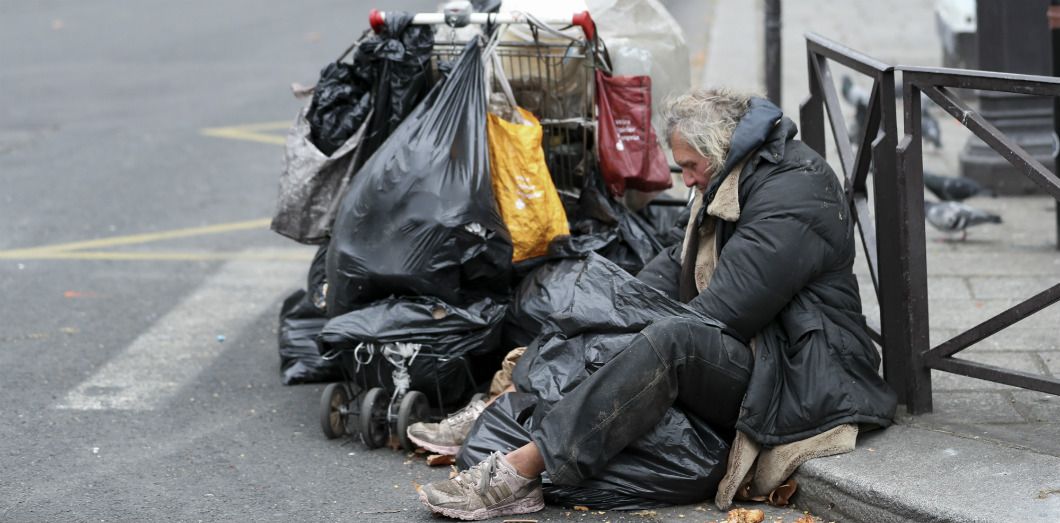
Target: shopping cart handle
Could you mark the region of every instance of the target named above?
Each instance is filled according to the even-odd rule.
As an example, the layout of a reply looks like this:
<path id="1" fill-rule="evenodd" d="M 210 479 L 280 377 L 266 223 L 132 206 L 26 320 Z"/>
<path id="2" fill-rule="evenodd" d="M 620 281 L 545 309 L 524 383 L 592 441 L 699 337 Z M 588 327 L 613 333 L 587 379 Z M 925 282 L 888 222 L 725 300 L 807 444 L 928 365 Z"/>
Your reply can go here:
<path id="1" fill-rule="evenodd" d="M 587 39 L 591 41 L 595 39 L 595 24 L 591 17 L 590 13 L 587 11 L 583 11 L 572 16 L 572 25 L 576 25 L 581 27 Z"/>
<path id="2" fill-rule="evenodd" d="M 369 24 L 373 31 L 378 34 L 382 31 L 385 21 L 385 17 L 383 12 L 377 9 L 372 8 L 369 13 Z"/>
<path id="3" fill-rule="evenodd" d="M 568 24 L 580 27 L 588 40 L 593 40 L 595 36 L 595 24 L 589 12 L 584 11 L 575 14 L 569 19 L 546 19 L 541 22 L 551 25 L 559 25 Z M 499 14 L 485 13 L 471 13 L 467 23 L 477 24 L 500 23 L 504 24 L 517 23 L 528 23 L 527 17 L 517 13 L 503 13 Z M 419 25 L 434 25 L 447 23 L 444 13 L 421 13 L 414 16 L 412 23 Z M 386 17 L 386 13 L 377 9 L 372 9 L 369 13 L 369 24 L 375 33 L 380 33 L 383 29 Z"/>

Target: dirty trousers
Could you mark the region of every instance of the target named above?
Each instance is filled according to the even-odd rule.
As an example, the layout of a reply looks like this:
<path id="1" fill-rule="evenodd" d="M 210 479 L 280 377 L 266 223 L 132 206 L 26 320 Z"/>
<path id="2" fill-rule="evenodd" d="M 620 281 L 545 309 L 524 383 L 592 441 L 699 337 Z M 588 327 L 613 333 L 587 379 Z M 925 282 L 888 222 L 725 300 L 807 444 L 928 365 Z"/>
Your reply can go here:
<path id="1" fill-rule="evenodd" d="M 558 485 L 576 485 L 600 472 L 616 454 L 657 425 L 671 406 L 676 406 L 717 428 L 732 429 L 736 422 L 741 404 L 751 373 L 754 358 L 747 346 L 716 327 L 694 319 L 673 318 L 658 321 L 647 327 L 621 352 L 557 402 L 531 434 L 541 453 L 551 480 Z"/>

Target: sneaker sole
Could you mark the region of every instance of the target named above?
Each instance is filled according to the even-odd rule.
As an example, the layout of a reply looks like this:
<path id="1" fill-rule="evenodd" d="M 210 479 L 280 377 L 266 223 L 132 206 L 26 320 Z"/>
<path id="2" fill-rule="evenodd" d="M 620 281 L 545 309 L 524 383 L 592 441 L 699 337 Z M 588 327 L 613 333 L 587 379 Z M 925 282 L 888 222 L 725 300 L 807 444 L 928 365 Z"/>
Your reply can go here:
<path id="1" fill-rule="evenodd" d="M 506 505 L 490 509 L 481 509 L 474 511 L 464 511 L 432 505 L 428 500 L 426 494 L 420 489 L 418 498 L 430 511 L 451 518 L 469 521 L 476 521 L 505 516 L 530 513 L 542 510 L 546 506 L 542 498 L 523 498 Z"/>
<path id="2" fill-rule="evenodd" d="M 410 441 L 427 450 L 438 454 L 454 456 L 458 453 L 461 447 L 459 446 L 447 446 L 435 444 L 422 440 L 410 434 L 406 434 Z"/>

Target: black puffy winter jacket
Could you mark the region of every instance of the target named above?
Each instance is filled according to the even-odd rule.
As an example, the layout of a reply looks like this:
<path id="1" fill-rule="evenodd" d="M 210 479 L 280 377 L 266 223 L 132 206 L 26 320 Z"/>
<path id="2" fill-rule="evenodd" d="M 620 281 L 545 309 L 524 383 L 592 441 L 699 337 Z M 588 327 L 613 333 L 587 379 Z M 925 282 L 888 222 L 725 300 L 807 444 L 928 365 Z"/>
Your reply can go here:
<path id="1" fill-rule="evenodd" d="M 821 156 L 796 139 L 797 127 L 774 105 L 763 99 L 755 99 L 735 130 L 724 168 L 717 172 L 705 192 L 704 212 L 693 218 L 702 223 L 708 205 L 727 176 L 740 176 L 738 195 L 740 211 L 736 222 L 717 221 L 717 263 L 708 287 L 698 294 L 691 279 L 695 258 L 687 259 L 684 274 L 680 263 L 680 244 L 661 253 L 637 277 L 720 321 L 748 341 L 755 339 L 755 365 L 736 428 L 769 447 L 804 439 L 849 422 L 889 426 L 896 410 L 896 396 L 879 374 L 880 356 L 867 335 L 856 278 L 852 271 L 856 248 L 852 218 L 837 177 Z M 745 162 L 741 172 L 731 172 L 740 162 Z"/>

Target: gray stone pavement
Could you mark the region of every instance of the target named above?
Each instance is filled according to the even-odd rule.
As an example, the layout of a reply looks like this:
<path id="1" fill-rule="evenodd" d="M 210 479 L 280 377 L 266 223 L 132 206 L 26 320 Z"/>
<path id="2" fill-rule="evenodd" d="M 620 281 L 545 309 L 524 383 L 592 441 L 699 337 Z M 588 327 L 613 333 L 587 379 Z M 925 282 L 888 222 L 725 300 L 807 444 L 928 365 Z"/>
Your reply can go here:
<path id="1" fill-rule="evenodd" d="M 1060 397 L 936 371 L 932 373 L 934 412 L 912 417 L 901 411 L 898 427 L 862 437 L 857 451 L 844 456 L 814 460 L 798 472 L 803 488 L 797 501 L 825 519 L 875 521 L 1060 521 Z M 1060 281 L 1060 252 L 1057 248 L 1055 201 L 1048 197 L 975 198 L 966 203 L 1001 215 L 1005 223 L 972 228 L 966 241 L 955 241 L 932 229 L 927 230 L 929 322 L 933 347 Z M 783 2 L 783 109 L 797 120 L 798 104 L 808 95 L 804 33 L 813 31 L 885 62 L 904 65 L 939 65 L 940 49 L 930 1 L 916 0 L 877 2 L 866 0 L 822 0 L 810 2 Z M 717 0 L 700 85 L 726 85 L 762 91 L 761 1 Z M 1060 304 L 1055 304 L 960 353 L 957 357 L 1044 376 L 1060 376 Z M 957 155 L 969 135 L 957 122 L 935 108 L 942 127 L 943 146 L 937 150 L 925 144 L 924 169 L 946 175 L 957 175 Z M 862 255 L 857 268 L 866 316 L 878 323 L 879 309 Z M 836 64 L 832 74 L 837 81 L 845 74 L 858 77 Z M 838 172 L 838 160 L 832 147 L 828 158 Z"/>

